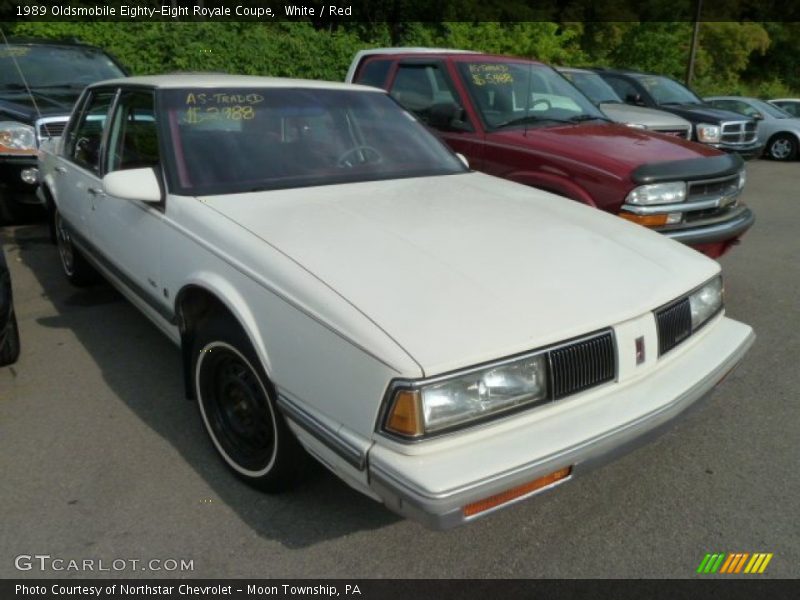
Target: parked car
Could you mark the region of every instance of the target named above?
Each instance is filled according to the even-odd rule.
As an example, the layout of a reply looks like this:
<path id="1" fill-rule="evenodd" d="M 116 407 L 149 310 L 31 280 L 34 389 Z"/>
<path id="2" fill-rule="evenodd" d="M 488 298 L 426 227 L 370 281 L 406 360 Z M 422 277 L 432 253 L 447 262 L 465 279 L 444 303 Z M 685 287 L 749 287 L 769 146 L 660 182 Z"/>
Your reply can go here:
<path id="1" fill-rule="evenodd" d="M 378 89 L 341 84 L 251 77 L 183 75 L 129 78 L 93 84 L 84 92 L 57 151 L 42 153 L 43 190 L 55 203 L 61 264 L 68 280 L 80 284 L 90 268 L 97 269 L 181 347 L 187 394 L 195 399 L 212 443 L 230 469 L 247 482 L 270 491 L 285 489 L 295 477 L 302 446 L 350 485 L 403 515 L 440 529 L 464 523 L 563 482 L 651 434 L 706 394 L 740 361 L 753 339 L 752 328 L 725 317 L 719 264 L 677 243 L 590 208 L 529 187 L 471 171 L 426 128 Z"/>
<path id="2" fill-rule="evenodd" d="M 574 85 L 585 95 L 612 121 L 632 126 L 637 126 L 656 132 L 687 139 L 691 139 L 692 133 L 692 126 L 690 122 L 673 114 L 664 111 L 626 104 L 613 88 L 608 84 L 596 73 L 590 70 L 568 67 L 557 67 L 557 71 Z"/>
<path id="3" fill-rule="evenodd" d="M 451 148 L 467 157 L 471 168 L 552 192 L 603 210 L 653 229 L 715 258 L 723 254 L 753 224 L 754 214 L 738 199 L 745 182 L 744 164 L 738 156 L 726 155 L 711 148 L 612 123 L 587 98 L 550 67 L 534 61 L 469 52 L 412 48 L 362 50 L 354 57 L 346 80 L 388 89 L 395 100 L 436 131 Z"/>
<path id="4" fill-rule="evenodd" d="M 0 366 L 8 365 L 17 361 L 20 351 L 20 343 L 18 327 L 14 311 L 13 300 L 10 275 L 4 254 L 0 249 Z"/>
<path id="5" fill-rule="evenodd" d="M 59 41 L 14 39 L 0 47 L 0 222 L 15 222 L 25 205 L 39 204 L 34 192 L 38 183 L 37 152 L 40 145 L 46 140 L 59 136 L 80 93 L 87 84 L 100 80 L 124 76 L 124 70 L 115 59 L 98 48 L 80 43 Z"/>
<path id="6" fill-rule="evenodd" d="M 715 96 L 704 99 L 706 102 L 715 107 L 739 113 L 756 120 L 758 124 L 758 139 L 764 146 L 766 155 L 776 160 L 787 161 L 793 160 L 797 157 L 800 140 L 800 119 L 794 117 L 784 110 L 757 98 L 734 96 Z"/>
<path id="7" fill-rule="evenodd" d="M 793 117 L 800 118 L 800 99 L 794 98 L 784 98 L 778 99 L 769 100 L 768 102 L 780 108 L 793 116 Z"/>
<path id="8" fill-rule="evenodd" d="M 763 144 L 758 140 L 756 122 L 737 113 L 712 107 L 703 102 L 693 91 L 670 77 L 656 74 L 639 72 L 634 70 L 593 68 L 628 104 L 668 111 L 692 122 L 694 126 L 692 139 L 727 152 L 734 152 L 746 159 L 758 158 L 763 150 Z"/>

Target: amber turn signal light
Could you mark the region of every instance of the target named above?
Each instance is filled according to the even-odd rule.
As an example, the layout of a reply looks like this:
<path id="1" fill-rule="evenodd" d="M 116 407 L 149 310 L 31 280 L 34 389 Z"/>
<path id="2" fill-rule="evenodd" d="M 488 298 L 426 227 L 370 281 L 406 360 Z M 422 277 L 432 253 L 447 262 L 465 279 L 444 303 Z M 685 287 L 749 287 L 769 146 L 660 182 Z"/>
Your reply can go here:
<path id="1" fill-rule="evenodd" d="M 476 502 L 466 505 L 463 509 L 464 516 L 468 518 L 487 511 L 532 493 L 566 478 L 571 474 L 572 468 L 571 466 L 559 470 L 529 482 Z"/>
<path id="2" fill-rule="evenodd" d="M 668 222 L 668 214 L 639 215 L 626 212 L 619 212 L 618 216 L 631 222 L 648 227 L 658 227 L 666 225 Z"/>
<path id="3" fill-rule="evenodd" d="M 424 433 L 422 414 L 420 404 L 420 395 L 418 391 L 402 390 L 396 393 L 390 412 L 386 421 L 385 430 L 406 436 L 418 436 Z"/>

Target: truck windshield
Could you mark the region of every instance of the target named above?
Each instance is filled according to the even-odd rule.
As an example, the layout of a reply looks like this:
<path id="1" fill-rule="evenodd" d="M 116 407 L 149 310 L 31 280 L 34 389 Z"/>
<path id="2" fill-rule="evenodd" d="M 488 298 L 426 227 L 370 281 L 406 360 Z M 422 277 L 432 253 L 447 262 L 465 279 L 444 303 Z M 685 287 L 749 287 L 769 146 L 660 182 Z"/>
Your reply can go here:
<path id="1" fill-rule="evenodd" d="M 596 104 L 607 103 L 623 103 L 623 101 L 609 84 L 606 83 L 599 75 L 590 72 L 572 71 L 562 71 L 561 74 L 574 85 L 593 102 Z"/>
<path id="2" fill-rule="evenodd" d="M 663 76 L 647 75 L 636 75 L 637 79 L 645 88 L 655 100 L 659 104 L 703 104 L 702 100 L 687 88 L 672 79 Z"/>
<path id="3" fill-rule="evenodd" d="M 80 46 L 70 46 L 11 44 L 0 46 L 0 89 L 23 89 L 26 83 L 33 89 L 69 87 L 82 88 L 91 83 L 103 80 L 124 77 L 124 74 L 111 58 L 99 50 Z M 20 74 L 24 74 L 24 82 Z"/>
<path id="4" fill-rule="evenodd" d="M 228 89 L 212 88 L 163 90 L 161 94 L 160 111 L 166 118 L 160 119 L 171 148 L 168 158 L 170 188 L 185 195 L 224 194 L 374 180 L 454 174 L 468 171 L 459 159 L 419 122 L 384 93 L 334 89 L 261 87 Z"/>
<path id="5" fill-rule="evenodd" d="M 491 129 L 537 126 L 551 126 L 555 123 L 577 123 L 581 121 L 594 119 L 607 120 L 590 101 L 573 86 L 549 67 L 532 63 L 495 61 L 489 62 L 463 62 L 459 64 L 460 73 L 485 124 Z"/>

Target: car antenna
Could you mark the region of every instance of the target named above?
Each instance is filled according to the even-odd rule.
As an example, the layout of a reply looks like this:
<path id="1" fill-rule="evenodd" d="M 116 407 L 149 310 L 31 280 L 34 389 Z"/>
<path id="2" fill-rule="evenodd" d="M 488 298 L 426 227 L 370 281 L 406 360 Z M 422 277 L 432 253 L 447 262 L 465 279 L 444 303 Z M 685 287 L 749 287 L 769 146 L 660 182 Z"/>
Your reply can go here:
<path id="1" fill-rule="evenodd" d="M 1 26 L 0 28 L 0 36 L 2 34 L 3 42 L 9 50 L 9 55 L 21 79 L 30 98 L 38 118 L 43 117 L 31 89 L 27 81 L 11 48 L 10 44 Z"/>
<path id="2" fill-rule="evenodd" d="M 531 63 L 529 63 L 529 76 L 527 86 L 526 95 L 525 110 L 524 129 L 523 136 L 527 137 L 528 126 L 529 118 L 528 120 L 531 104 L 532 82 L 533 68 Z"/>

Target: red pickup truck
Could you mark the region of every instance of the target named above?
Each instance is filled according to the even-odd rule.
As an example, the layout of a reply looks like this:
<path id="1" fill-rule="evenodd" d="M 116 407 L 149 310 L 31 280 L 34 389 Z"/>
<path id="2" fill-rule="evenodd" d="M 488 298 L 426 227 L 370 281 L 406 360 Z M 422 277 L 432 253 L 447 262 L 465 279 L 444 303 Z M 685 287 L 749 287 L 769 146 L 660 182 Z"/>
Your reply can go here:
<path id="1" fill-rule="evenodd" d="M 579 91 L 551 67 L 535 61 L 463 51 L 416 48 L 392 48 L 361 51 L 354 57 L 346 81 L 384 88 L 403 106 L 434 130 L 455 151 L 465 155 L 472 168 L 552 192 L 600 208 L 685 243 L 714 258 L 721 256 L 754 223 L 754 213 L 739 200 L 745 181 L 744 163 L 739 157 L 678 138 L 612 123 Z"/>

